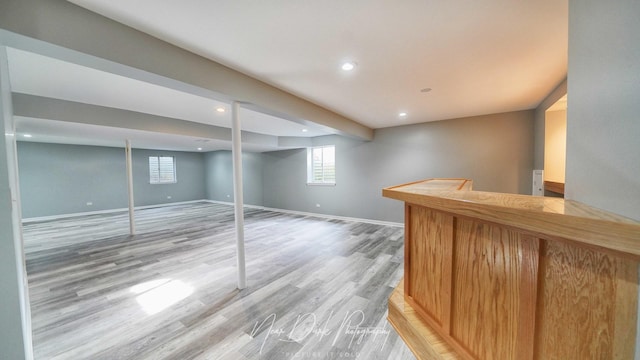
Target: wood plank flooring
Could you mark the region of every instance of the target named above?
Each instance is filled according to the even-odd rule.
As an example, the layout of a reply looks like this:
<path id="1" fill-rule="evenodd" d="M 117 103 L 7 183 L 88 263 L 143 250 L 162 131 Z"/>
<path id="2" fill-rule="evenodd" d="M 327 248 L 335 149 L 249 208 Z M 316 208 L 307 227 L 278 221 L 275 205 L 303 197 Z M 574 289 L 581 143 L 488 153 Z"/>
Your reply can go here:
<path id="1" fill-rule="evenodd" d="M 93 215 L 24 224 L 24 234 L 36 359 L 354 359 L 415 359 L 386 320 L 387 299 L 403 274 L 403 228 L 323 219 L 252 209 L 245 209 L 246 227 L 247 289 L 237 291 L 233 211 L 232 206 L 199 202 L 136 211 L 138 236 L 128 236 L 127 213 Z"/>

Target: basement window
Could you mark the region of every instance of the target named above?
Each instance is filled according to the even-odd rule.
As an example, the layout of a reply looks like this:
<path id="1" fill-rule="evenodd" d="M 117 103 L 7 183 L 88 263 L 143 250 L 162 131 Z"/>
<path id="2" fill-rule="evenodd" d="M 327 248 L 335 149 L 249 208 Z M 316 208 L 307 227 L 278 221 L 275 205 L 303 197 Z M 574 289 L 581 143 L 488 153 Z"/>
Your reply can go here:
<path id="1" fill-rule="evenodd" d="M 150 184 L 164 184 L 177 183 L 176 171 L 175 158 L 172 156 L 149 156 L 149 164 Z"/>
<path id="2" fill-rule="evenodd" d="M 331 145 L 332 146 L 326 146 L 312 147 L 307 149 L 307 185 L 335 185 L 336 181 L 335 154 L 335 146 Z"/>

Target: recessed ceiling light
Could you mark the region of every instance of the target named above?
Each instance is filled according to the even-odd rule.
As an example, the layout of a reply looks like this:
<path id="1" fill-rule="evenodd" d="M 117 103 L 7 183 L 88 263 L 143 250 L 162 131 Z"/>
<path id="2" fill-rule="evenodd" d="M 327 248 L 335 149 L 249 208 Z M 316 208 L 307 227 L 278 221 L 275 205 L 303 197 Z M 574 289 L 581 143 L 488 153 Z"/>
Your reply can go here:
<path id="1" fill-rule="evenodd" d="M 218 107 L 217 106 L 216 111 L 220 113 L 224 113 L 225 112 L 225 108 L 223 107 Z"/>
<path id="2" fill-rule="evenodd" d="M 356 67 L 356 63 L 354 62 L 345 62 L 341 65 L 341 69 L 345 71 L 351 71 Z"/>
<path id="3" fill-rule="evenodd" d="M 33 136 L 30 134 L 24 134 L 23 136 L 26 138 L 30 138 Z"/>
<path id="4" fill-rule="evenodd" d="M 420 90 L 420 92 L 425 93 L 429 92 L 433 89 L 426 87 L 428 88 L 424 88 Z"/>
<path id="5" fill-rule="evenodd" d="M 302 132 L 308 132 L 308 129 L 302 129 Z"/>
<path id="6" fill-rule="evenodd" d="M 196 149 L 199 151 L 200 151 L 203 149 L 200 147 Z"/>
<path id="7" fill-rule="evenodd" d="M 398 115 L 399 117 L 404 118 L 408 116 L 409 115 L 405 112 L 400 112 Z"/>

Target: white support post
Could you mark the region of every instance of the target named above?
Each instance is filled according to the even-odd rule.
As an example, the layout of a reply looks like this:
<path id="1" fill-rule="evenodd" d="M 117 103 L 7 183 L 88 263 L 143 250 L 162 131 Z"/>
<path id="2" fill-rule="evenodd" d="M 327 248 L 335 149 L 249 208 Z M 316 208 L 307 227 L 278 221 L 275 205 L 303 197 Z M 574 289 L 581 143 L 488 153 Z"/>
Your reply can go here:
<path id="1" fill-rule="evenodd" d="M 0 43 L 0 128 L 4 131 L 0 136 L 0 287 L 2 295 L 0 310 L 0 321 L 3 329 L 0 338 L 0 350 L 3 359 L 33 359 L 31 316 L 22 231 L 22 221 L 18 170 L 17 147 L 17 137 L 13 114 L 8 57 L 6 47 Z"/>
<path id="2" fill-rule="evenodd" d="M 134 204 L 133 180 L 132 163 L 132 159 L 131 142 L 127 138 L 126 143 L 125 151 L 126 155 L 126 166 L 128 189 L 128 195 L 129 217 L 130 231 L 130 235 L 135 235 L 136 232 L 135 227 Z"/>
<path id="3" fill-rule="evenodd" d="M 241 131 L 241 126 L 239 116 L 239 104 L 234 101 L 231 106 L 232 124 L 232 144 L 234 191 L 235 223 L 236 229 L 237 255 L 238 279 L 238 289 L 244 289 L 246 285 L 245 256 L 244 235 L 243 191 L 242 166 L 242 154 Z"/>

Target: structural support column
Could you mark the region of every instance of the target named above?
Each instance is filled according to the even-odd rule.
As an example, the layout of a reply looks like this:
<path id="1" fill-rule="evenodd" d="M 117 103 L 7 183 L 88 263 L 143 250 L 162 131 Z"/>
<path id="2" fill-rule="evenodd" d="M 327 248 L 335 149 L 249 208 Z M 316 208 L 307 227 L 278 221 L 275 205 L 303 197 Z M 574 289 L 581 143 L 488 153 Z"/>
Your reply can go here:
<path id="1" fill-rule="evenodd" d="M 135 227 L 134 204 L 133 176 L 132 169 L 132 159 L 131 142 L 127 138 L 125 150 L 126 154 L 126 168 L 128 187 L 128 195 L 129 217 L 130 231 L 130 235 L 135 235 L 136 232 Z"/>
<path id="2" fill-rule="evenodd" d="M 0 350 L 3 359 L 33 359 L 31 327 L 31 318 L 22 233 L 20 198 L 18 175 L 16 135 L 14 125 L 8 61 L 6 48 L 0 43 L 0 126 L 3 131 L 0 137 L 0 294 L 0 325 Z"/>
<path id="3" fill-rule="evenodd" d="M 234 192 L 235 221 L 236 231 L 237 253 L 238 283 L 238 289 L 244 289 L 246 285 L 245 256 L 244 235 L 243 191 L 242 166 L 242 154 L 241 131 L 241 126 L 239 116 L 239 103 L 234 101 L 231 106 L 232 124 L 232 144 L 233 166 Z"/>

